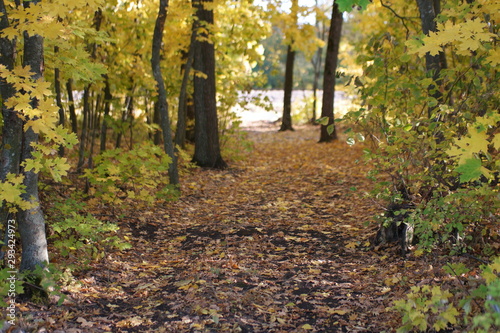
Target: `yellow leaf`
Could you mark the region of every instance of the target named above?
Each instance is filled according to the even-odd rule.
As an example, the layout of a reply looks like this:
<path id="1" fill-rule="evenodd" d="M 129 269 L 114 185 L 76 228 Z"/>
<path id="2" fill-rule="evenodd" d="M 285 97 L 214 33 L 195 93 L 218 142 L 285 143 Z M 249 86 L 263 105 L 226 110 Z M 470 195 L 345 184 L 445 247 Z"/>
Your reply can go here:
<path id="1" fill-rule="evenodd" d="M 305 324 L 300 328 L 307 330 L 313 330 L 313 327 L 309 324 Z"/>
<path id="2" fill-rule="evenodd" d="M 352 241 L 354 242 L 351 242 L 345 245 L 346 249 L 347 248 L 353 249 L 357 247 L 358 243 L 356 241 Z"/>
<path id="3" fill-rule="evenodd" d="M 349 312 L 349 310 L 343 309 L 329 309 L 328 312 L 329 314 L 333 314 L 344 315 Z"/>

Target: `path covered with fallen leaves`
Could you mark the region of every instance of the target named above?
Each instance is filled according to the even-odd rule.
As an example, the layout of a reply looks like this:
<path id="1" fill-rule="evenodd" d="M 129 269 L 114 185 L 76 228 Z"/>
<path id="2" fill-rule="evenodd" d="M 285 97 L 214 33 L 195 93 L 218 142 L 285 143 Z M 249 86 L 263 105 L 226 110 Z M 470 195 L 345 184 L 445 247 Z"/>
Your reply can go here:
<path id="1" fill-rule="evenodd" d="M 181 200 L 150 210 L 124 206 L 120 223 L 123 234 L 134 247 L 128 251 L 108 253 L 102 261 L 79 273 L 78 281 L 64 291 L 69 296 L 62 306 L 38 306 L 31 304 L 25 308 L 24 321 L 36 319 L 38 327 L 46 327 L 48 332 L 370 332 L 393 331 L 398 323 L 396 314 L 385 309 L 405 293 L 414 279 L 421 280 L 429 277 L 428 266 L 401 258 L 396 250 L 388 249 L 375 251 L 370 243 L 375 227 L 367 224 L 381 209 L 364 196 L 370 185 L 366 178 L 367 167 L 361 162 L 362 148 L 341 143 L 317 144 L 317 127 L 307 126 L 293 132 L 261 131 L 249 132 L 249 137 L 254 143 L 254 149 L 244 161 L 233 162 L 228 170 L 197 170 L 183 177 Z"/>

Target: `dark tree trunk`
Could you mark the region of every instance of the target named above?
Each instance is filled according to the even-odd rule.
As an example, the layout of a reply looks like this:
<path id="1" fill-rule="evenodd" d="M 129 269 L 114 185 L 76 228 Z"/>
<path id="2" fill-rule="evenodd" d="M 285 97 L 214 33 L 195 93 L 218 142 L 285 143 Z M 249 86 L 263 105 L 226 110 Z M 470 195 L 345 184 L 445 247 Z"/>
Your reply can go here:
<path id="1" fill-rule="evenodd" d="M 154 103 L 153 114 L 153 120 L 154 124 L 156 124 L 161 127 L 161 119 L 157 102 Z M 162 140 L 162 134 L 160 130 L 157 130 L 154 132 L 153 139 L 154 144 L 159 146 L 161 144 Z"/>
<path id="2" fill-rule="evenodd" d="M 108 126 L 107 128 L 107 123 L 110 111 L 112 98 L 113 98 L 110 87 L 108 75 L 105 75 L 104 100 L 105 98 L 104 105 L 104 110 L 102 122 L 101 126 L 100 141 L 100 152 L 104 152 L 106 149 L 107 134 Z"/>
<path id="3" fill-rule="evenodd" d="M 25 210 L 21 210 L 18 214 L 18 225 L 22 248 L 22 254 L 20 268 L 21 271 L 33 271 L 38 266 L 45 266 L 49 261 L 44 216 L 40 205 L 38 193 L 38 174 L 33 170 L 27 171 L 21 168 L 21 172 L 24 173 L 24 177 L 25 193 L 21 194 L 24 200 L 36 204 L 35 208 Z M 23 66 L 29 66 L 34 74 L 32 78 L 35 80 L 41 78 L 43 74 L 43 62 L 44 58 L 43 47 L 43 38 L 38 35 L 29 36 L 25 32 L 24 41 L 24 53 Z M 33 153 L 34 149 L 32 145 L 38 143 L 38 134 L 34 132 L 30 127 L 24 133 L 22 142 L 23 146 L 21 154 L 21 166 L 23 162 L 33 158 Z M 34 108 L 38 106 L 38 101 L 34 99 L 31 102 Z M 25 2 L 24 5 L 29 7 L 30 3 Z M 34 1 L 30 4 L 38 3 Z"/>
<path id="4" fill-rule="evenodd" d="M 3 120 L 2 135 L 2 148 L 0 152 L 0 181 L 5 181 L 8 174 L 19 174 L 22 145 L 23 123 L 17 112 L 12 109 L 6 107 L 5 103 L 1 103 Z M 15 42 L 5 38 L 0 38 L 0 64 L 11 70 L 14 68 L 15 56 L 16 51 Z M 1 100 L 6 101 L 15 95 L 16 91 L 13 85 L 0 78 L 0 92 Z M 0 30 L 8 27 L 9 23 L 4 1 L 0 0 Z M 9 219 L 9 210 L 4 201 L 0 208 L 0 223 L 5 225 Z M 0 255 L 0 260 L 3 258 L 4 254 L 2 251 Z M 0 241 L 4 238 L 0 235 Z"/>
<path id="5" fill-rule="evenodd" d="M 195 41 L 195 52 L 193 65 L 194 69 L 206 75 L 207 77 L 195 76 L 194 81 L 195 132 L 195 150 L 193 158 L 193 162 L 202 167 L 207 167 L 223 169 L 227 167 L 226 162 L 222 159 L 219 140 L 217 111 L 216 100 L 215 65 L 215 54 L 214 45 L 207 40 L 207 33 L 200 34 L 204 39 Z M 202 22 L 210 25 L 214 23 L 213 10 L 209 9 L 205 9 L 205 4 L 212 4 L 213 0 L 196 0 L 192 3 L 196 10 L 197 22 L 197 28 Z"/>
<path id="6" fill-rule="evenodd" d="M 317 108 L 317 93 L 319 84 L 320 70 L 322 62 L 322 50 L 323 49 L 319 48 L 316 54 L 316 58 L 313 62 L 314 75 L 313 86 L 313 98 L 312 113 L 311 118 L 310 120 L 312 124 L 316 124 L 317 114 L 316 112 Z"/>
<path id="7" fill-rule="evenodd" d="M 66 83 L 66 87 L 68 98 L 69 106 L 68 106 L 71 125 L 72 131 L 73 133 L 77 134 L 78 128 L 76 112 L 74 103 L 73 92 L 72 83 L 72 79 L 68 79 Z"/>
<path id="8" fill-rule="evenodd" d="M 187 91 L 188 87 L 191 68 L 194 56 L 194 44 L 196 36 L 196 25 L 193 23 L 191 37 L 191 41 L 188 52 L 185 56 L 186 61 L 182 68 L 183 72 L 183 78 L 180 92 L 179 96 L 178 117 L 177 128 L 176 126 L 175 142 L 180 148 L 184 149 L 185 147 L 186 136 L 187 116 Z"/>
<path id="9" fill-rule="evenodd" d="M 293 88 L 293 75 L 295 55 L 296 53 L 293 49 L 291 45 L 288 45 L 286 63 L 285 71 L 284 92 L 283 112 L 282 119 L 282 123 L 279 131 L 285 131 L 289 130 L 293 131 L 291 113 L 291 103 Z"/>
<path id="10" fill-rule="evenodd" d="M 90 84 L 84 88 L 83 97 L 83 119 L 79 145 L 79 155 L 77 166 L 77 172 L 82 173 L 85 160 L 85 152 L 86 148 L 87 134 L 89 129 L 90 115 Z"/>
<path id="11" fill-rule="evenodd" d="M 444 52 L 441 52 L 436 55 L 431 55 L 430 53 L 426 53 L 425 57 L 426 65 L 426 71 L 433 79 L 436 85 L 433 84 L 428 87 L 428 89 L 432 96 L 440 103 L 442 102 L 443 96 L 439 89 L 439 85 L 443 82 L 440 78 L 440 72 L 447 67 Z M 437 28 L 435 19 L 440 10 L 440 0 L 417 0 L 417 4 L 419 9 L 421 21 L 422 30 L 425 35 L 429 35 L 430 32 L 436 32 Z M 434 107 L 429 107 L 428 112 L 429 119 L 432 116 L 433 110 L 438 106 Z"/>
<path id="12" fill-rule="evenodd" d="M 62 98 L 60 76 L 60 72 L 59 68 L 55 68 L 54 73 L 54 85 L 55 91 L 56 105 L 58 106 L 59 110 L 59 125 L 63 126 L 64 128 L 66 122 L 64 108 L 63 109 Z M 62 144 L 59 148 L 59 156 L 63 157 L 65 153 L 65 150 L 63 145 Z M 54 53 L 57 54 L 59 50 L 60 49 L 56 46 L 54 49 Z"/>
<path id="13" fill-rule="evenodd" d="M 329 142 L 337 139 L 337 136 L 334 121 L 334 102 L 335 94 L 336 72 L 338 61 L 339 47 L 343 21 L 342 14 L 339 10 L 338 6 L 335 2 L 333 6 L 325 60 L 325 66 L 323 82 L 323 96 L 321 118 L 326 117 L 328 118 L 328 125 L 321 125 L 320 136 L 319 142 Z"/>
<path id="14" fill-rule="evenodd" d="M 176 185 L 179 183 L 179 179 L 177 167 L 177 158 L 174 151 L 174 147 L 170 125 L 170 121 L 168 111 L 167 93 L 161 71 L 160 63 L 160 59 L 162 39 L 169 1 L 167 0 L 160 0 L 158 14 L 154 30 L 151 63 L 153 75 L 157 83 L 158 99 L 157 106 L 161 119 L 161 126 L 163 135 L 164 149 L 167 154 L 171 157 L 172 161 L 169 167 L 169 177 L 170 183 Z"/>
<path id="15" fill-rule="evenodd" d="M 310 121 L 312 124 L 316 124 L 317 114 L 317 107 L 318 101 L 317 96 L 317 92 L 319 85 L 319 81 L 321 73 L 321 69 L 323 60 L 323 48 L 318 48 L 315 55 L 312 59 L 311 63 L 312 62 L 314 74 L 313 87 L 313 96 L 312 115 Z M 319 21 L 316 16 L 316 21 L 315 25 L 317 32 L 317 37 L 324 41 L 326 33 L 325 25 Z M 318 0 L 316 0 L 316 7 L 320 8 L 319 7 Z"/>

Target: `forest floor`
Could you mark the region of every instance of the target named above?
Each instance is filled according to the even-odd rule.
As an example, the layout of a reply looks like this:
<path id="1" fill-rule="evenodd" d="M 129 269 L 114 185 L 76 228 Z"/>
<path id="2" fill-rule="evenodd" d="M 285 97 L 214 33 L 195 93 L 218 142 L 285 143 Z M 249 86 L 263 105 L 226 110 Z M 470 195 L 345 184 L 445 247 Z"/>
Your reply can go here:
<path id="1" fill-rule="evenodd" d="M 380 248 L 373 246 L 372 241 L 376 228 L 372 217 L 382 211 L 382 207 L 365 196 L 371 185 L 366 176 L 367 167 L 362 161 L 362 147 L 351 147 L 341 141 L 328 144 L 317 144 L 318 127 L 304 126 L 293 132 L 278 132 L 273 128 L 249 128 L 247 139 L 253 141 L 254 150 L 244 159 L 232 162 L 227 170 L 207 170 L 197 169 L 182 177 L 182 195 L 179 200 L 148 210 L 138 210 L 133 207 L 116 208 L 115 214 L 125 216 L 119 221 L 121 232 L 132 245 L 132 249 L 107 253 L 102 260 L 76 273 L 75 282 L 64 288 L 67 298 L 61 306 L 43 306 L 30 303 L 20 304 L 21 321 L 35 332 L 73 333 L 86 332 L 391 332 L 399 325 L 399 315 L 389 308 L 415 284 L 445 279 L 436 267 L 441 267 L 440 257 L 425 258 L 401 257 L 397 246 Z"/>

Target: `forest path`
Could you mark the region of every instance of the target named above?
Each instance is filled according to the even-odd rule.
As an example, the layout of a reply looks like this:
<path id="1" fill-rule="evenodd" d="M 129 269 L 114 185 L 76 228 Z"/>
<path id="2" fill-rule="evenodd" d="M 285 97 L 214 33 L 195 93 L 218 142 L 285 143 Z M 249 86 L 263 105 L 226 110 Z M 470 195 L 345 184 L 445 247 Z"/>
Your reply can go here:
<path id="1" fill-rule="evenodd" d="M 407 288 L 399 285 L 412 265 L 402 260 L 394 251 L 374 252 L 369 242 L 374 227 L 364 226 L 380 208 L 362 195 L 370 186 L 365 176 L 367 167 L 356 161 L 361 158 L 363 148 L 340 142 L 317 144 L 317 127 L 305 126 L 293 132 L 251 131 L 248 136 L 254 143 L 254 149 L 245 160 L 231 163 L 228 170 L 195 170 L 183 178 L 181 199 L 150 211 L 134 210 L 121 223 L 122 230 L 132 244 L 132 249 L 108 254 L 103 260 L 78 277 L 82 285 L 68 290 L 69 300 L 61 307 L 39 313 L 43 317 L 51 317 L 51 327 L 62 327 L 65 332 L 381 332 L 395 326 L 396 314 L 385 311 Z"/>

